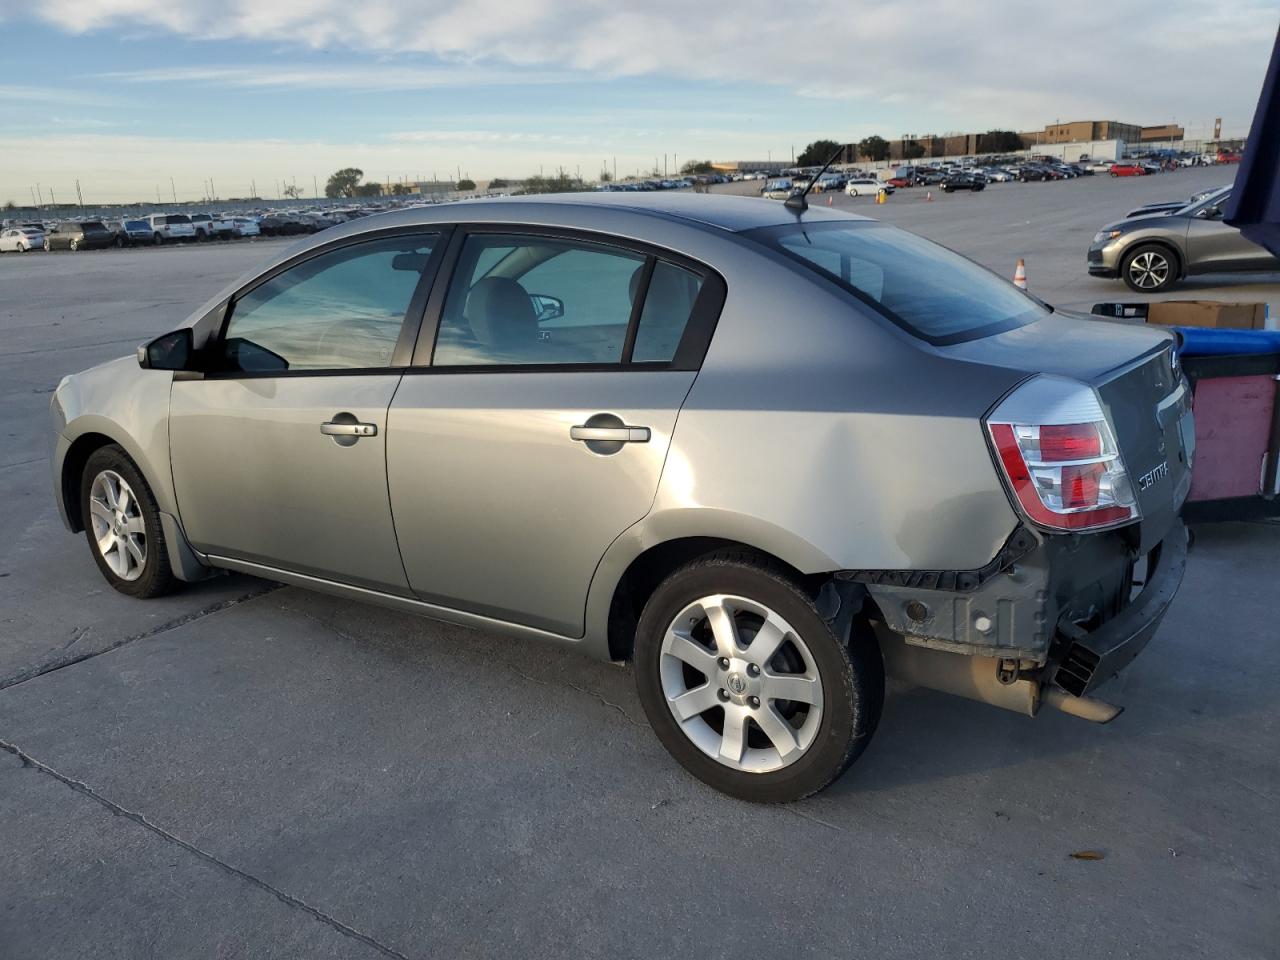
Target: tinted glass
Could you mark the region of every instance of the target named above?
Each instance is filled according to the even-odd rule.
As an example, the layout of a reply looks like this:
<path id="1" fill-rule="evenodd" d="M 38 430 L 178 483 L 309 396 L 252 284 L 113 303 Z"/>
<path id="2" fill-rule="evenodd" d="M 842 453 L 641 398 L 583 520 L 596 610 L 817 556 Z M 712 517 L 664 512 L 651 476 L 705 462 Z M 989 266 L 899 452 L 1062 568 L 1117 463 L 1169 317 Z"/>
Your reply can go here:
<path id="1" fill-rule="evenodd" d="M 446 299 L 433 360 L 437 366 L 621 363 L 637 277 L 645 264 L 642 256 L 602 245 L 539 237 L 473 236 L 467 240 Z"/>
<path id="2" fill-rule="evenodd" d="M 656 265 L 646 294 L 632 353 L 632 362 L 670 362 L 674 358 L 703 282 L 698 276 L 672 264 L 660 261 Z"/>
<path id="3" fill-rule="evenodd" d="M 1046 310 L 1009 283 L 955 253 L 909 233 L 875 223 L 796 225 L 755 231 L 752 236 L 852 291 L 894 322 L 931 342 L 949 342 L 970 339 L 1029 323 L 1048 314 Z"/>
<path id="4" fill-rule="evenodd" d="M 226 367 L 235 370 L 301 370 L 382 368 L 388 365 L 415 290 L 436 238 L 432 235 L 381 239 L 343 248 L 308 260 L 265 282 L 235 302 L 224 342 Z"/>

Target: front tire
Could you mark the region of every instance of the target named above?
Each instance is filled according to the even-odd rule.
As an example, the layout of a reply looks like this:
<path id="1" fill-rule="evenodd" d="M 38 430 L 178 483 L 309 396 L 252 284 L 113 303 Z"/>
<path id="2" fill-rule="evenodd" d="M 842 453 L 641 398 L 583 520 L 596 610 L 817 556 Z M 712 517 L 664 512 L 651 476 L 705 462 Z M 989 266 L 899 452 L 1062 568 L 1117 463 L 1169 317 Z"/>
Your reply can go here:
<path id="1" fill-rule="evenodd" d="M 148 484 L 132 461 L 119 446 L 112 444 L 94 451 L 88 458 L 81 477 L 81 512 L 91 553 L 105 579 L 116 591 L 138 598 L 153 598 L 172 591 L 177 583 L 170 566 L 158 507 Z"/>
<path id="2" fill-rule="evenodd" d="M 722 792 L 753 802 L 789 802 L 813 794 L 833 782 L 863 752 L 878 723 L 884 695 L 884 667 L 874 638 L 856 626 L 850 642 L 840 639 L 816 608 L 813 598 L 782 569 L 750 554 L 729 550 L 696 560 L 670 575 L 650 596 L 639 622 L 635 650 L 636 681 L 641 702 L 659 740 L 690 773 Z"/>
<path id="3" fill-rule="evenodd" d="M 1121 266 L 1121 275 L 1128 287 L 1139 293 L 1158 293 L 1170 289 L 1178 279 L 1178 265 L 1175 256 L 1165 247 L 1154 244 L 1145 244 L 1137 247 L 1125 256 Z"/>

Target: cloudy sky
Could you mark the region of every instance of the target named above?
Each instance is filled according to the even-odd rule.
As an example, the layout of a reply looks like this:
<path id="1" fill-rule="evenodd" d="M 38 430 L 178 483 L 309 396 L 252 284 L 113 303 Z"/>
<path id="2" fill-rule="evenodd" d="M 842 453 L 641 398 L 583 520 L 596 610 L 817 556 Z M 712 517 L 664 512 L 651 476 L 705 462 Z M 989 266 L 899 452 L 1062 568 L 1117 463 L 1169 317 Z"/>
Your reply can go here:
<path id="1" fill-rule="evenodd" d="M 1165 0 L 1158 2 L 987 3 L 983 0 L 915 0 L 911 3 L 817 0 L 791 5 L 749 0 L 720 5 L 654 0 L 638 4 L 608 0 L 40 0 L 5 4 L 0 14 L 0 200 L 29 200 L 32 187 L 69 200 L 78 177 L 88 203 L 167 197 L 197 199 L 211 179 L 219 196 L 273 195 L 281 180 L 309 189 L 339 166 L 357 165 L 372 179 L 520 176 L 560 167 L 592 177 L 606 164 L 624 174 L 689 159 L 785 159 L 812 139 L 1010 128 L 1035 129 L 1055 120 L 1110 119 L 1146 124 L 1174 121 L 1203 136 L 1220 116 L 1227 134 L 1246 133 L 1278 26 L 1275 0 Z"/>

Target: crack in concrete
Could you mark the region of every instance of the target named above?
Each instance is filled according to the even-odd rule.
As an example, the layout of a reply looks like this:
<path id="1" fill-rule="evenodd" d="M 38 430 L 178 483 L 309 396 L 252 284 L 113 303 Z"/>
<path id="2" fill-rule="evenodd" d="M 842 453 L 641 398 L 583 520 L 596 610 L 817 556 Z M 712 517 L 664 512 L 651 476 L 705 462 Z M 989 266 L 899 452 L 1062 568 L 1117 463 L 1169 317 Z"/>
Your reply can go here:
<path id="1" fill-rule="evenodd" d="M 149 820 L 143 814 L 127 809 L 104 796 L 84 782 L 65 775 L 31 756 L 15 744 L 0 738 L 0 747 L 18 758 L 25 767 L 32 768 L 55 779 L 75 792 L 87 797 L 116 815 L 133 822 L 169 843 L 173 844 L 211 865 L 272 895 L 286 905 L 302 911 L 346 937 L 359 941 L 386 956 L 404 960 L 409 958 L 372 937 L 361 932 L 300 899 L 188 842 Z"/>
<path id="2" fill-rule="evenodd" d="M 510 666 L 515 674 L 525 680 L 536 684 L 553 688 L 564 686 L 581 693 L 618 712 L 632 725 L 645 729 L 648 725 L 633 718 L 621 705 L 606 698 L 594 690 L 566 681 L 556 682 L 535 677 Z"/>
<path id="3" fill-rule="evenodd" d="M 280 589 L 282 585 L 273 583 L 229 599 L 218 602 L 160 624 L 146 631 L 119 639 L 99 650 L 69 656 L 55 657 L 35 666 L 26 668 L 0 680 L 0 692 L 12 687 L 111 652 L 129 644 L 165 633 L 246 601 L 254 599 Z"/>

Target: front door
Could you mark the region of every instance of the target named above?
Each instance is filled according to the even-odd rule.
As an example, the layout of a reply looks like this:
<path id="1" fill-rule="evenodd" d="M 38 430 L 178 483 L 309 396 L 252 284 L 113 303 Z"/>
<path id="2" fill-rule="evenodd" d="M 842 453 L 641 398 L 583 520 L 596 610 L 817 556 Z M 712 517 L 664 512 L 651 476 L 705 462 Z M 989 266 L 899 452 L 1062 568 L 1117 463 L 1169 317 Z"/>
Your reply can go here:
<path id="1" fill-rule="evenodd" d="M 170 411 L 171 454 L 178 504 L 185 533 L 197 549 L 215 556 L 250 561 L 391 592 L 409 593 L 391 521 L 386 479 L 387 411 L 402 374 L 393 357 L 398 343 L 421 315 L 435 235 L 416 234 L 362 241 L 332 249 L 294 265 L 233 298 L 223 332 L 211 349 L 210 371 L 202 380 L 174 380 Z"/>
<path id="2" fill-rule="evenodd" d="M 429 311 L 424 336 L 435 312 L 440 316 L 437 342 L 421 344 L 415 368 L 406 373 L 388 417 L 388 476 L 396 529 L 411 588 L 425 601 L 571 636 L 581 635 L 587 591 L 596 566 L 614 539 L 649 512 L 679 412 L 702 359 L 690 345 L 710 330 L 701 319 L 719 304 L 699 296 L 715 284 L 696 266 L 646 251 L 561 237 L 473 233 L 463 242 L 442 309 Z"/>

